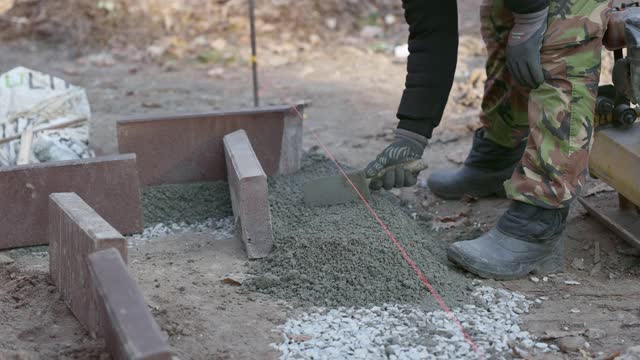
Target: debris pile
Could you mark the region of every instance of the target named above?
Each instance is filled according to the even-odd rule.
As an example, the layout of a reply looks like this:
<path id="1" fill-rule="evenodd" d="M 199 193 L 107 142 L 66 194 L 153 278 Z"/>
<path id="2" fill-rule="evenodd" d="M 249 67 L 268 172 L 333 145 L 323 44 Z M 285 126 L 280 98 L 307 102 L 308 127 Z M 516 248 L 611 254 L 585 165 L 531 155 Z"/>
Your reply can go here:
<path id="1" fill-rule="evenodd" d="M 443 311 L 428 312 L 419 306 L 388 304 L 367 308 L 356 308 L 320 309 L 289 320 L 280 328 L 284 338 L 283 343 L 272 345 L 282 352 L 282 358 L 380 359 L 461 359 L 490 358 L 495 359 L 510 358 L 512 346 L 523 352 L 547 352 L 558 349 L 541 342 L 536 342 L 530 333 L 521 329 L 519 314 L 527 312 L 532 304 L 523 295 L 489 287 L 477 287 L 473 294 L 474 305 L 468 305 L 452 310 L 484 357 L 474 352 L 457 325 L 452 322 Z"/>

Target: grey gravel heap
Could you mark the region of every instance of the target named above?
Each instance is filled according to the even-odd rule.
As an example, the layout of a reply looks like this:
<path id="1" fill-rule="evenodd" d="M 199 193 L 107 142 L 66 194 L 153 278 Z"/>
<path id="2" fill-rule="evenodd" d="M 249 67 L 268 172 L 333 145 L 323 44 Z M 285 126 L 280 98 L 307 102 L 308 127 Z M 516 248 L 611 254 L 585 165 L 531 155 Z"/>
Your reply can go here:
<path id="1" fill-rule="evenodd" d="M 160 223 L 145 228 L 143 234 L 136 234 L 128 237 L 128 242 L 130 247 L 152 239 L 169 235 L 188 232 L 213 234 L 215 238 L 221 240 L 234 238 L 234 221 L 232 216 L 220 219 L 216 219 L 212 218 L 202 222 L 190 223 L 185 222 L 168 224 Z"/>
<path id="2" fill-rule="evenodd" d="M 480 287 L 473 293 L 474 303 L 452 310 L 483 355 L 478 355 L 466 340 L 460 330 L 443 311 L 428 312 L 419 306 L 401 305 L 386 305 L 367 308 L 348 308 L 328 309 L 320 308 L 313 312 L 301 314 L 298 318 L 288 320 L 280 329 L 283 333 L 283 343 L 271 345 L 282 352 L 281 359 L 477 359 L 481 358 L 502 359 L 512 359 L 510 345 L 536 352 L 548 352 L 554 350 L 545 343 L 536 342 L 527 331 L 521 330 L 519 314 L 527 312 L 532 303 L 519 294 L 487 287 Z"/>
<path id="3" fill-rule="evenodd" d="M 394 244 L 362 203 L 356 203 L 309 208 L 303 204 L 302 186 L 310 180 L 337 173 L 337 169 L 331 161 L 316 154 L 304 157 L 301 171 L 291 176 L 274 177 L 269 180 L 270 201 L 273 221 L 274 237 L 274 251 L 269 257 L 253 263 L 254 279 L 248 284 L 249 288 L 280 298 L 318 306 L 364 306 L 398 302 L 405 303 L 419 303 L 428 301 L 434 310 L 436 305 L 428 291 L 402 257 Z M 452 305 L 460 304 L 470 296 L 470 280 L 447 263 L 445 250 L 447 245 L 427 223 L 414 219 L 408 209 L 400 204 L 396 197 L 384 190 L 372 194 L 371 205 L 439 293 Z"/>
<path id="4" fill-rule="evenodd" d="M 145 228 L 161 223 L 167 224 L 180 223 L 194 224 L 204 222 L 211 218 L 218 220 L 232 215 L 229 190 L 226 182 L 219 181 L 187 184 L 169 185 L 163 185 L 145 188 L 142 192 L 142 199 Z"/>

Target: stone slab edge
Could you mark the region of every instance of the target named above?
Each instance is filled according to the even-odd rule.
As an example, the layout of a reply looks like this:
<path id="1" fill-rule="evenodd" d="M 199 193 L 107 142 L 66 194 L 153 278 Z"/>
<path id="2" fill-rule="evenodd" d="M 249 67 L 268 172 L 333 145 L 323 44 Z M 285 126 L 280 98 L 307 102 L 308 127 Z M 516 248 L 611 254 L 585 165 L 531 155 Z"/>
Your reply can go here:
<path id="1" fill-rule="evenodd" d="M 136 154 L 121 154 L 87 159 L 63 161 L 7 167 L 0 167 L 0 179 L 8 179 L 9 183 L 0 184 L 0 190 L 9 191 L 31 191 L 31 197 L 24 196 L 25 199 L 29 198 L 32 203 L 25 205 L 29 207 L 30 212 L 26 215 L 32 218 L 24 219 L 28 227 L 23 223 L 18 229 L 25 232 L 20 232 L 16 230 L 0 231 L 0 249 L 48 244 L 46 233 L 48 198 L 48 194 L 56 192 L 68 192 L 78 190 L 83 192 L 82 196 L 87 195 L 92 207 L 100 211 L 107 209 L 105 216 L 121 233 L 130 234 L 143 232 L 142 209 L 139 182 L 135 163 L 136 159 Z M 55 180 L 56 185 L 52 186 L 47 171 L 63 171 L 66 167 L 89 166 L 99 166 L 101 163 L 120 162 L 134 162 L 130 169 L 136 174 L 126 180 L 128 189 L 135 189 L 137 199 L 128 204 L 126 215 L 122 213 L 123 207 L 116 204 L 93 204 L 90 194 L 94 192 L 100 192 L 100 189 L 76 189 L 60 180 L 60 176 Z M 9 211 L 21 211 L 19 216 L 13 215 L 13 217 L 25 216 L 25 210 L 11 210 L 17 204 L 0 204 L 0 212 Z M 96 174 L 86 171 L 92 176 L 96 177 L 107 178 L 109 174 Z M 45 197 L 40 208 L 40 202 L 35 202 L 36 197 Z M 69 169 L 76 177 L 81 170 Z M 16 199 L 21 197 L 7 195 L 2 198 Z M 13 179 L 24 181 L 24 183 L 10 183 Z M 33 175 L 23 175 L 21 173 L 34 171 Z M 4 214 L 4 219 L 12 219 L 11 215 Z M 116 191 L 115 185 L 109 191 Z M 108 201 L 112 198 L 102 196 Z M 68 178 L 72 182 L 76 179 Z M 35 179 L 37 184 L 31 181 Z M 0 224 L 4 223 L 0 218 Z M 113 183 L 113 178 L 109 182 Z"/>
<path id="2" fill-rule="evenodd" d="M 127 255 L 127 243 L 125 238 L 75 193 L 55 193 L 49 195 L 49 214 L 48 223 L 49 257 L 50 275 L 64 301 L 78 320 L 90 334 L 101 334 L 98 316 L 98 310 L 86 258 L 91 252 L 111 248 L 115 248 L 126 261 Z"/>
<path id="3" fill-rule="evenodd" d="M 88 259 L 90 271 L 95 285 L 94 290 L 100 305 L 100 312 L 104 328 L 106 347 L 114 360 L 171 360 L 172 356 L 169 346 L 158 325 L 149 311 L 143 293 L 129 272 L 123 259 L 115 249 L 108 249 L 92 253 Z"/>
<path id="4" fill-rule="evenodd" d="M 273 234 L 271 216 L 268 197 L 267 177 L 261 166 L 244 129 L 225 135 L 223 140 L 228 173 L 228 177 L 232 206 L 238 230 L 246 249 L 248 257 L 252 259 L 266 257 L 271 252 L 273 244 Z"/>

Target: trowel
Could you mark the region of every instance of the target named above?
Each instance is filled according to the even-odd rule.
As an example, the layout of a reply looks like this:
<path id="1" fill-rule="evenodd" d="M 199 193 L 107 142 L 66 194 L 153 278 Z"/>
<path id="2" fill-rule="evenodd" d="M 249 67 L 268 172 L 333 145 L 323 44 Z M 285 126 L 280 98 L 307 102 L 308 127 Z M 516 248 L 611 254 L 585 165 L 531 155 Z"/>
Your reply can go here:
<path id="1" fill-rule="evenodd" d="M 304 203 L 309 207 L 320 206 L 338 205 L 360 200 L 360 195 L 354 190 L 354 186 L 367 202 L 370 198 L 369 184 L 374 178 L 367 178 L 363 170 L 351 173 L 346 173 L 350 181 L 341 173 L 331 176 L 321 178 L 310 181 L 303 186 Z M 402 165 L 406 169 L 417 174 L 428 167 L 421 159 Z M 392 171 L 393 167 L 387 171 Z"/>

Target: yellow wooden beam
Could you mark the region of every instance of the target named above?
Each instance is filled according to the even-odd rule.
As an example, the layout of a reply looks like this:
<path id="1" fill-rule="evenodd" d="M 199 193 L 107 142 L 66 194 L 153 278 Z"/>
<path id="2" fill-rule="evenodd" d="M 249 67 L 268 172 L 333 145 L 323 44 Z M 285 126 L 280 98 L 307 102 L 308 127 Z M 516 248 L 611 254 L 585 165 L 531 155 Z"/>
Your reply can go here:
<path id="1" fill-rule="evenodd" d="M 636 205 L 640 205 L 640 123 L 637 123 L 629 128 L 616 128 L 604 129 L 597 132 L 594 137 L 594 142 L 590 158 L 590 170 L 593 175 L 599 178 L 611 186 L 617 191 Z"/>

